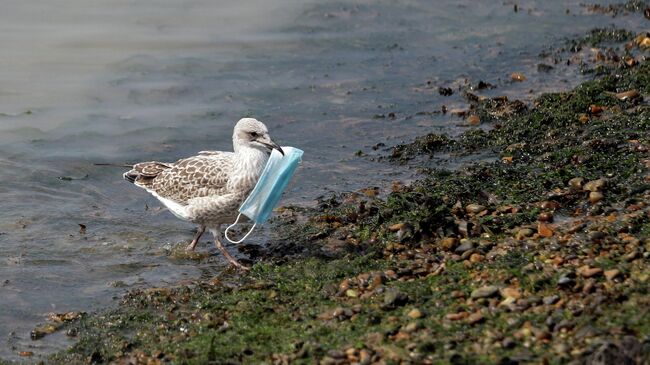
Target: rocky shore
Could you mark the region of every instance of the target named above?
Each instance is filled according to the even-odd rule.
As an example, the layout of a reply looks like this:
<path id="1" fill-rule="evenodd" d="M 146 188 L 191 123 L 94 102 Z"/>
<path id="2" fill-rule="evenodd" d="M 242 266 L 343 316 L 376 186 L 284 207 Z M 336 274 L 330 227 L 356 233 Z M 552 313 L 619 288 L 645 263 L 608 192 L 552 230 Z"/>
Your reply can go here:
<path id="1" fill-rule="evenodd" d="M 532 104 L 501 97 L 484 97 L 470 89 L 461 89 L 469 107 L 462 112 L 469 125 L 479 124 L 487 128 L 470 128 L 457 139 L 432 133 L 387 150 L 381 163 L 412 164 L 423 168 L 421 179 L 407 186 L 398 182 L 385 189 L 373 188 L 320 199 L 317 208 L 279 208 L 273 229 L 279 232 L 267 247 L 249 253 L 256 262 L 250 273 L 227 272 L 215 278 L 129 292 L 115 309 L 87 315 L 62 316 L 54 328 L 80 339 L 71 349 L 51 356 L 46 362 L 75 364 L 104 363 L 135 364 L 315 363 L 330 364 L 412 363 L 487 364 L 541 363 L 546 364 L 640 364 L 650 362 L 650 107 L 646 100 L 650 91 L 649 35 L 602 28 L 567 45 L 568 59 L 585 56 L 580 65 L 595 78 L 571 90 L 541 95 Z M 451 172 L 427 163 L 441 153 L 453 156 L 488 155 L 492 158 L 469 163 Z"/>

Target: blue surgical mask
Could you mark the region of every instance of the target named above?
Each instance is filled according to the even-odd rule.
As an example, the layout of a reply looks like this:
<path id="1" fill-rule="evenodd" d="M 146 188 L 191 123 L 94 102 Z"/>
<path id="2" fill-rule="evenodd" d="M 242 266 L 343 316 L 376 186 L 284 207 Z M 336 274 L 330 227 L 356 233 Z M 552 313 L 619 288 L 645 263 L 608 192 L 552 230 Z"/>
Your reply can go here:
<path id="1" fill-rule="evenodd" d="M 281 197 L 283 192 L 291 179 L 300 161 L 304 151 L 291 147 L 281 147 L 284 152 L 284 156 L 278 151 L 273 149 L 267 163 L 256 185 L 247 198 L 242 204 L 239 209 L 239 214 L 236 221 L 226 229 L 225 234 L 226 239 L 232 243 L 239 243 L 246 239 L 256 225 L 264 223 L 268 219 Z M 228 231 L 237 224 L 242 214 L 248 217 L 254 224 L 250 230 L 243 238 L 238 241 L 231 240 L 228 236 Z"/>

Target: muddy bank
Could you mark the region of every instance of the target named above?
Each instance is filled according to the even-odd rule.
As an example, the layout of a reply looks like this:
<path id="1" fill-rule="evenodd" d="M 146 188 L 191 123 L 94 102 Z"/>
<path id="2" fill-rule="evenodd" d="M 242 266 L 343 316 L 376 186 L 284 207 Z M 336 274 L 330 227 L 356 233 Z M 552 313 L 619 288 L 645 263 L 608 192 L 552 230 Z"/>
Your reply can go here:
<path id="1" fill-rule="evenodd" d="M 248 251 L 256 263 L 249 275 L 227 272 L 210 280 L 194 280 L 174 286 L 131 291 L 116 309 L 58 323 L 56 330 L 80 338 L 75 346 L 48 359 L 52 363 L 292 363 L 389 363 L 607 363 L 642 362 L 649 352 L 650 320 L 648 290 L 650 247 L 650 153 L 650 108 L 645 100 L 650 92 L 650 63 L 646 62 L 648 35 L 605 30 L 593 33 L 557 52 L 569 52 L 571 58 L 588 57 L 581 66 L 596 79 L 569 91 L 546 94 L 529 104 L 501 97 L 484 97 L 472 90 L 462 90 L 467 101 L 466 119 L 482 125 L 455 138 L 432 133 L 386 151 L 383 163 L 412 164 L 423 169 L 423 177 L 412 185 L 394 184 L 389 193 L 373 188 L 321 199 L 316 209 L 282 208 L 274 224 L 280 235 L 266 247 Z M 453 172 L 436 168 L 435 161 L 440 154 L 455 156 L 489 154 L 493 161 L 468 164 Z M 599 47 L 601 56 L 590 47 Z"/>

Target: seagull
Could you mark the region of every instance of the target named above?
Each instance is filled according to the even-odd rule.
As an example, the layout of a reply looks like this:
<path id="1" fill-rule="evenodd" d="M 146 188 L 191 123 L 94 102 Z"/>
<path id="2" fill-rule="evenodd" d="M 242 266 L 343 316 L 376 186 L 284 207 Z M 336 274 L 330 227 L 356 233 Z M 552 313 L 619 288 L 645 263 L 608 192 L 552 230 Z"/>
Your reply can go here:
<path id="1" fill-rule="evenodd" d="M 261 122 L 253 118 L 243 118 L 235 125 L 232 138 L 234 152 L 218 151 L 201 151 L 197 155 L 179 160 L 173 163 L 168 163 L 152 161 L 135 164 L 130 171 L 123 174 L 124 179 L 145 190 L 154 196 L 177 217 L 183 220 L 194 223 L 199 226 L 196 234 L 186 250 L 192 252 L 206 229 L 213 234 L 217 248 L 232 265 L 243 270 L 250 270 L 230 255 L 220 241 L 220 227 L 235 220 L 238 214 L 238 209 L 254 187 L 262 172 L 273 149 L 277 150 L 284 156 L 283 149 L 270 138 L 267 127 Z"/>

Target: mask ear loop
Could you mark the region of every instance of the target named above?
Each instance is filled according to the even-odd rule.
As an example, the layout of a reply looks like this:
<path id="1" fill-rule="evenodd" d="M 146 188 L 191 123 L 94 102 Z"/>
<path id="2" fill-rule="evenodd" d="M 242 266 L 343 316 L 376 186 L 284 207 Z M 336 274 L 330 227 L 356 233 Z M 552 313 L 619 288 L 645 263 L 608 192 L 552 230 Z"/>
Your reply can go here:
<path id="1" fill-rule="evenodd" d="M 230 229 L 236 225 L 237 225 L 240 218 L 242 214 L 240 212 L 235 222 L 227 227 L 224 233 L 225 238 L 230 242 L 234 244 L 238 244 L 244 241 L 252 232 L 256 226 L 256 223 L 254 223 L 250 230 L 244 235 L 244 237 L 237 241 L 233 241 L 233 240 L 229 238 L 228 233 L 229 229 Z"/>

